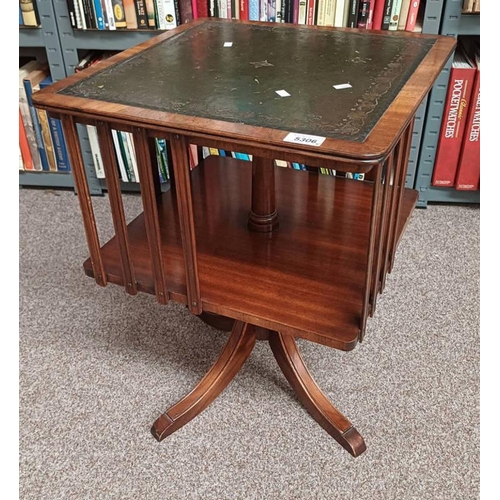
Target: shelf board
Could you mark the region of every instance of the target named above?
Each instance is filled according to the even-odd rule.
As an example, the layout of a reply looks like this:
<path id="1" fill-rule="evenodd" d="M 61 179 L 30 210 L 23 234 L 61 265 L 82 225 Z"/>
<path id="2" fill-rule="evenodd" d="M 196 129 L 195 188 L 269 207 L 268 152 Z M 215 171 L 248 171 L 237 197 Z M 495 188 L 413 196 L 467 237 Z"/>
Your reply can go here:
<path id="1" fill-rule="evenodd" d="M 480 14 L 465 14 L 460 17 L 459 28 L 458 35 L 480 35 Z"/>
<path id="2" fill-rule="evenodd" d="M 44 42 L 43 35 L 42 31 L 40 27 L 19 27 L 19 47 L 44 47 Z"/>
<path id="3" fill-rule="evenodd" d="M 480 203 L 480 191 L 460 191 L 453 188 L 445 188 L 433 187 L 431 186 L 425 190 L 424 198 L 425 196 L 424 202 L 419 202 L 418 206 L 422 206 L 421 203 L 425 206 L 426 202 L 460 203 L 472 203 L 470 204 Z"/>
<path id="4" fill-rule="evenodd" d="M 23 186 L 40 187 L 74 188 L 74 182 L 71 173 L 39 171 L 19 171 L 19 185 Z"/>
<path id="5" fill-rule="evenodd" d="M 73 34 L 71 44 L 77 49 L 87 49 L 114 50 L 119 51 L 124 50 L 135 45 L 143 42 L 161 33 L 161 31 L 153 30 L 73 30 Z"/>
<path id="6" fill-rule="evenodd" d="M 344 350 L 352 349 L 357 343 L 365 282 L 370 209 L 372 184 L 276 167 L 276 203 L 280 219 L 279 231 L 267 234 L 247 231 L 247 219 L 251 201 L 251 162 L 212 156 L 203 161 L 191 174 L 201 296 L 204 311 L 220 314 L 291 334 Z M 170 298 L 186 304 L 186 279 L 174 189 L 163 194 L 159 206 L 163 262 Z M 144 218 L 142 214 L 127 226 L 136 281 L 140 291 L 154 294 L 154 284 L 147 242 Z M 110 282 L 123 285 L 117 239 L 113 237 L 102 249 L 104 267 Z M 414 204 L 415 199 L 404 204 L 399 227 L 402 231 Z M 90 259 L 84 263 L 85 274 L 92 276 Z"/>

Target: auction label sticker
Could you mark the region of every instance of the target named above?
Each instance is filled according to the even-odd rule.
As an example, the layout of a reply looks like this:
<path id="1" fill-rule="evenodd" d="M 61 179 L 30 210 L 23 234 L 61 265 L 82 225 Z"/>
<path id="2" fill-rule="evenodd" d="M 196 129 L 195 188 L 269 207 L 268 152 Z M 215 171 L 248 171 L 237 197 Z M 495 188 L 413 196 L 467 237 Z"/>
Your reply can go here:
<path id="1" fill-rule="evenodd" d="M 319 147 L 323 143 L 326 138 L 324 137 L 312 135 L 295 133 L 289 133 L 282 141 L 289 142 L 299 144 Z"/>

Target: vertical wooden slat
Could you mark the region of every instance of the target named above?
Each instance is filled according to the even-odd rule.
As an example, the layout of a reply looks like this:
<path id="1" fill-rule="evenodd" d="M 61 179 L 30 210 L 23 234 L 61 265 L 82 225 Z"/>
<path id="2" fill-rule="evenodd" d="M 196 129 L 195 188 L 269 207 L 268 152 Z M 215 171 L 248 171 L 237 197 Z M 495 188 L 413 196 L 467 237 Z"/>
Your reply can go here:
<path id="1" fill-rule="evenodd" d="M 385 287 L 386 279 L 389 267 L 389 263 L 393 242 L 397 218 L 396 220 L 397 199 L 399 191 L 399 184 L 401 172 L 403 167 L 402 165 L 404 152 L 404 148 L 406 136 L 406 130 L 401 136 L 395 147 L 395 161 L 392 178 L 389 204 L 389 212 L 388 229 L 385 248 L 381 274 L 381 291 L 383 291 Z"/>
<path id="2" fill-rule="evenodd" d="M 404 150 L 402 160 L 403 162 L 400 174 L 399 183 L 396 211 L 396 223 L 394 227 L 394 233 L 392 239 L 392 244 L 389 262 L 389 272 L 391 272 L 393 265 L 398 242 L 397 240 L 398 228 L 404 192 L 410 152 L 413 133 L 414 121 L 413 119 L 406 131 L 406 136 L 404 140 Z"/>
<path id="3" fill-rule="evenodd" d="M 159 303 L 166 304 L 169 300 L 166 280 L 163 269 L 161 237 L 158 214 L 157 201 L 148 139 L 145 129 L 139 128 L 133 128 L 133 135 L 134 145 L 139 173 L 141 194 L 144 212 L 145 223 L 152 268 L 156 296 Z"/>
<path id="4" fill-rule="evenodd" d="M 92 265 L 94 277 L 97 283 L 102 286 L 107 285 L 107 278 L 104 269 L 100 248 L 98 233 L 96 224 L 85 170 L 81 154 L 81 150 L 75 121 L 72 116 L 66 115 L 62 115 L 61 120 L 72 168 L 75 185 L 83 218 L 84 227 Z"/>
<path id="5" fill-rule="evenodd" d="M 99 146 L 102 157 L 113 223 L 119 247 L 123 281 L 126 292 L 132 295 L 137 294 L 136 282 L 131 260 L 129 244 L 127 236 L 127 227 L 123 205 L 121 196 L 120 185 L 118 177 L 118 169 L 110 125 L 103 122 L 99 121 L 97 127 L 99 142 Z"/>
<path id="6" fill-rule="evenodd" d="M 371 297 L 370 290 L 370 286 L 372 282 L 374 265 L 374 260 L 376 255 L 375 248 L 378 213 L 379 199 L 381 186 L 381 178 L 382 164 L 379 164 L 371 170 L 375 170 L 373 183 L 371 211 L 367 258 L 367 270 L 362 312 L 360 328 L 360 342 L 363 340 L 366 328 L 367 320 L 370 310 L 370 301 Z"/>
<path id="7" fill-rule="evenodd" d="M 394 161 L 394 150 L 393 150 L 386 161 L 385 168 L 385 174 L 383 180 L 383 188 L 382 201 L 380 211 L 380 223 L 378 227 L 378 243 L 375 272 L 373 273 L 371 294 L 372 298 L 372 305 L 370 313 L 372 315 L 375 313 L 377 297 L 380 290 L 380 273 L 381 273 L 387 234 L 388 218 L 388 203 L 390 187 L 390 180 L 392 176 Z"/>
<path id="8" fill-rule="evenodd" d="M 176 186 L 176 193 L 178 208 L 182 242 L 185 262 L 188 302 L 189 309 L 195 314 L 201 314 L 202 309 L 198 270 L 193 210 L 189 164 L 188 145 L 186 138 L 178 135 L 171 136 L 172 162 Z"/>

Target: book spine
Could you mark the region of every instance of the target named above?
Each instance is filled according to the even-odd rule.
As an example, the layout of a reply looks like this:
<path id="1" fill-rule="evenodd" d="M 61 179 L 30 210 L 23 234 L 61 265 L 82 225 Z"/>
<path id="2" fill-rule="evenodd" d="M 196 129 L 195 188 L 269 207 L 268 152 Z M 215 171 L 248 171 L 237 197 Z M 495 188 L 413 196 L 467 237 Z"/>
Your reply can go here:
<path id="1" fill-rule="evenodd" d="M 267 17 L 269 22 L 276 22 L 276 15 L 277 11 L 276 6 L 276 0 L 268 0 L 267 5 L 268 13 Z"/>
<path id="2" fill-rule="evenodd" d="M 159 169 L 164 182 L 170 179 L 169 178 L 168 160 L 167 145 L 165 139 L 156 139 L 156 145 L 160 160 L 159 165 Z"/>
<path id="3" fill-rule="evenodd" d="M 179 0 L 178 3 L 180 16 L 179 20 L 179 24 L 182 24 L 187 23 L 193 20 L 193 15 L 192 4 L 191 0 Z"/>
<path id="4" fill-rule="evenodd" d="M 122 0 L 124 12 L 125 21 L 127 29 L 137 29 L 138 27 L 135 4 L 135 0 Z"/>
<path id="5" fill-rule="evenodd" d="M 367 29 L 368 23 L 369 11 L 370 5 L 370 1 L 368 0 L 361 0 L 359 8 L 359 15 L 358 20 L 357 27 L 363 29 Z"/>
<path id="6" fill-rule="evenodd" d="M 307 0 L 299 0 L 298 11 L 298 15 L 297 24 L 304 25 L 306 24 L 307 20 Z"/>
<path id="7" fill-rule="evenodd" d="M 409 12 L 410 6 L 412 0 L 402 0 L 402 2 L 399 17 L 397 28 L 399 30 L 405 30 Z"/>
<path id="8" fill-rule="evenodd" d="M 83 6 L 83 12 L 85 19 L 87 29 L 91 29 L 96 27 L 93 21 L 93 17 L 91 11 L 92 10 L 90 2 L 92 2 L 92 6 L 93 4 L 93 0 L 83 0 L 82 4 Z"/>
<path id="9" fill-rule="evenodd" d="M 382 21 L 382 30 L 388 30 L 391 19 L 392 8 L 393 2 L 395 0 L 386 0 L 385 3 Z"/>
<path id="10" fill-rule="evenodd" d="M 249 0 L 239 0 L 240 16 L 240 20 L 249 20 Z"/>
<path id="11" fill-rule="evenodd" d="M 148 17 L 146 9 L 146 5 L 145 0 L 135 0 L 135 11 L 137 20 L 137 24 L 139 29 L 148 29 L 149 26 L 148 21 Z"/>
<path id="12" fill-rule="evenodd" d="M 104 15 L 102 6 L 100 0 L 93 0 L 94 11 L 95 15 L 95 21 L 97 29 L 101 30 L 105 30 Z"/>
<path id="13" fill-rule="evenodd" d="M 315 19 L 316 4 L 316 0 L 307 0 L 307 13 L 306 18 L 307 16 L 306 23 L 308 25 L 314 25 Z"/>
<path id="14" fill-rule="evenodd" d="M 19 26 L 20 26 L 24 25 L 21 6 L 19 3 Z"/>
<path id="15" fill-rule="evenodd" d="M 147 17 L 148 26 L 152 29 L 156 29 L 157 25 L 156 20 L 156 14 L 155 1 L 153 0 L 145 0 L 145 4 Z"/>
<path id="16" fill-rule="evenodd" d="M 401 9 L 402 4 L 402 0 L 393 0 L 388 30 L 392 31 L 396 31 L 398 28 L 399 21 L 399 17 Z"/>
<path id="17" fill-rule="evenodd" d="M 432 180 L 432 185 L 440 187 L 452 187 L 454 184 L 458 163 L 462 141 L 465 129 L 464 125 L 468 106 L 469 106 L 475 69 L 465 69 L 452 67 L 451 71 L 442 123 L 440 133 L 435 162 Z"/>
<path id="18" fill-rule="evenodd" d="M 120 141 L 121 134 L 113 128 L 111 131 L 114 145 L 116 158 L 118 163 L 119 171 L 122 182 L 128 182 L 129 180 L 125 166 L 124 161 L 124 156 L 122 150 L 121 139 Z"/>
<path id="19" fill-rule="evenodd" d="M 98 178 L 105 178 L 102 156 L 100 150 L 97 131 L 96 127 L 92 125 L 87 125 L 86 127 L 94 165 L 96 176 Z"/>
<path id="20" fill-rule="evenodd" d="M 57 171 L 57 166 L 55 157 L 55 153 L 48 119 L 48 115 L 46 111 L 41 109 L 35 109 L 37 114 L 40 125 L 42 140 L 45 147 L 45 150 L 50 171 Z"/>
<path id="21" fill-rule="evenodd" d="M 37 14 L 35 8 L 35 0 L 20 0 L 19 4 L 21 9 L 21 13 L 23 25 L 28 26 L 38 26 L 39 22 Z"/>
<path id="22" fill-rule="evenodd" d="M 133 181 L 139 183 L 139 175 L 137 161 L 136 153 L 132 133 L 126 131 L 125 135 L 126 139 L 126 143 L 130 155 L 131 173 Z"/>
<path id="23" fill-rule="evenodd" d="M 352 28 L 356 28 L 359 15 L 359 0 L 350 0 L 349 9 L 349 14 L 347 27 Z"/>
<path id="24" fill-rule="evenodd" d="M 68 13 L 70 21 L 72 28 L 78 28 L 76 19 L 75 10 L 74 0 L 67 0 L 67 5 Z"/>
<path id="25" fill-rule="evenodd" d="M 344 12 L 344 8 L 346 0 L 337 0 L 335 12 L 334 22 L 334 26 L 337 27 L 343 27 Z"/>
<path id="26" fill-rule="evenodd" d="M 325 17 L 324 24 L 326 26 L 333 27 L 334 23 L 335 8 L 336 0 L 327 0 L 325 4 Z"/>
<path id="27" fill-rule="evenodd" d="M 315 24 L 319 26 L 324 26 L 325 24 L 325 6 L 326 0 L 317 0 L 316 13 L 316 20 Z"/>
<path id="28" fill-rule="evenodd" d="M 375 5 L 376 0 L 372 0 L 369 2 L 368 13 L 367 24 L 366 29 L 373 29 L 373 20 Z"/>
<path id="29" fill-rule="evenodd" d="M 377 30 L 381 30 L 382 28 L 382 24 L 385 4 L 385 0 L 376 0 L 374 7 L 373 18 L 373 24 L 372 29 Z"/>
<path id="30" fill-rule="evenodd" d="M 258 21 L 259 19 L 259 0 L 249 0 L 249 20 L 252 21 Z"/>
<path id="31" fill-rule="evenodd" d="M 19 107 L 19 145 L 21 152 L 23 162 L 24 170 L 34 170 L 34 165 L 29 145 L 25 127 L 22 115 Z"/>
<path id="32" fill-rule="evenodd" d="M 127 25 L 123 0 L 112 0 L 112 10 L 114 18 L 114 22 L 117 29 L 126 29 Z"/>
<path id="33" fill-rule="evenodd" d="M 60 120 L 53 118 L 49 116 L 49 124 L 53 143 L 56 162 L 58 172 L 71 172 L 71 166 L 64 136 L 62 125 Z"/>
<path id="34" fill-rule="evenodd" d="M 407 20 L 405 28 L 406 31 L 414 31 L 416 24 L 419 8 L 420 4 L 420 0 L 411 0 L 410 6 L 409 8 Z"/>
<path id="35" fill-rule="evenodd" d="M 86 18 L 84 14 L 85 14 L 83 2 L 83 0 L 78 0 L 78 10 L 80 14 L 81 29 L 86 30 L 87 28 L 87 23 Z"/>
<path id="36" fill-rule="evenodd" d="M 25 90 L 29 114 L 31 121 L 34 138 L 34 144 L 39 156 L 41 164 L 41 170 L 48 171 L 50 170 L 46 153 L 41 133 L 41 129 L 37 114 L 32 102 L 32 95 L 33 91 L 31 83 L 29 80 L 24 80 L 23 83 Z"/>
<path id="37" fill-rule="evenodd" d="M 468 113 L 462 147 L 455 184 L 456 190 L 478 190 L 479 186 L 480 170 L 480 72 L 477 71 L 472 94 L 471 101 L 472 105 Z"/>

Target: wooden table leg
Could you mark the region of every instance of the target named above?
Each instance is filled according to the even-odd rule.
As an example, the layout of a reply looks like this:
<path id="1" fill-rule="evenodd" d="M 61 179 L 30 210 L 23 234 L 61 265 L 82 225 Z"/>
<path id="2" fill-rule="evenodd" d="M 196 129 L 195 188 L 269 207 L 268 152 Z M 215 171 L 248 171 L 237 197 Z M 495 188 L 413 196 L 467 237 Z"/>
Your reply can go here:
<path id="1" fill-rule="evenodd" d="M 338 410 L 333 405 L 319 388 L 309 372 L 303 361 L 293 336 L 285 335 L 278 332 L 270 332 L 269 342 L 274 355 L 281 369 L 300 400 L 315 420 L 344 448 L 353 456 L 357 457 L 367 449 L 363 438 L 344 415 Z"/>
<path id="2" fill-rule="evenodd" d="M 274 160 L 266 158 L 254 156 L 252 162 L 252 205 L 248 221 L 248 228 L 253 231 L 258 232 L 271 232 L 277 229 L 279 224 L 278 215 L 275 203 L 275 183 Z"/>
<path id="3" fill-rule="evenodd" d="M 154 423 L 151 430 L 154 437 L 160 441 L 183 426 L 203 411 L 227 386 L 239 371 L 252 351 L 256 340 L 255 328 L 248 323 L 236 321 L 229 339 L 221 355 L 209 371 L 194 389 L 185 397 L 161 415 Z"/>

